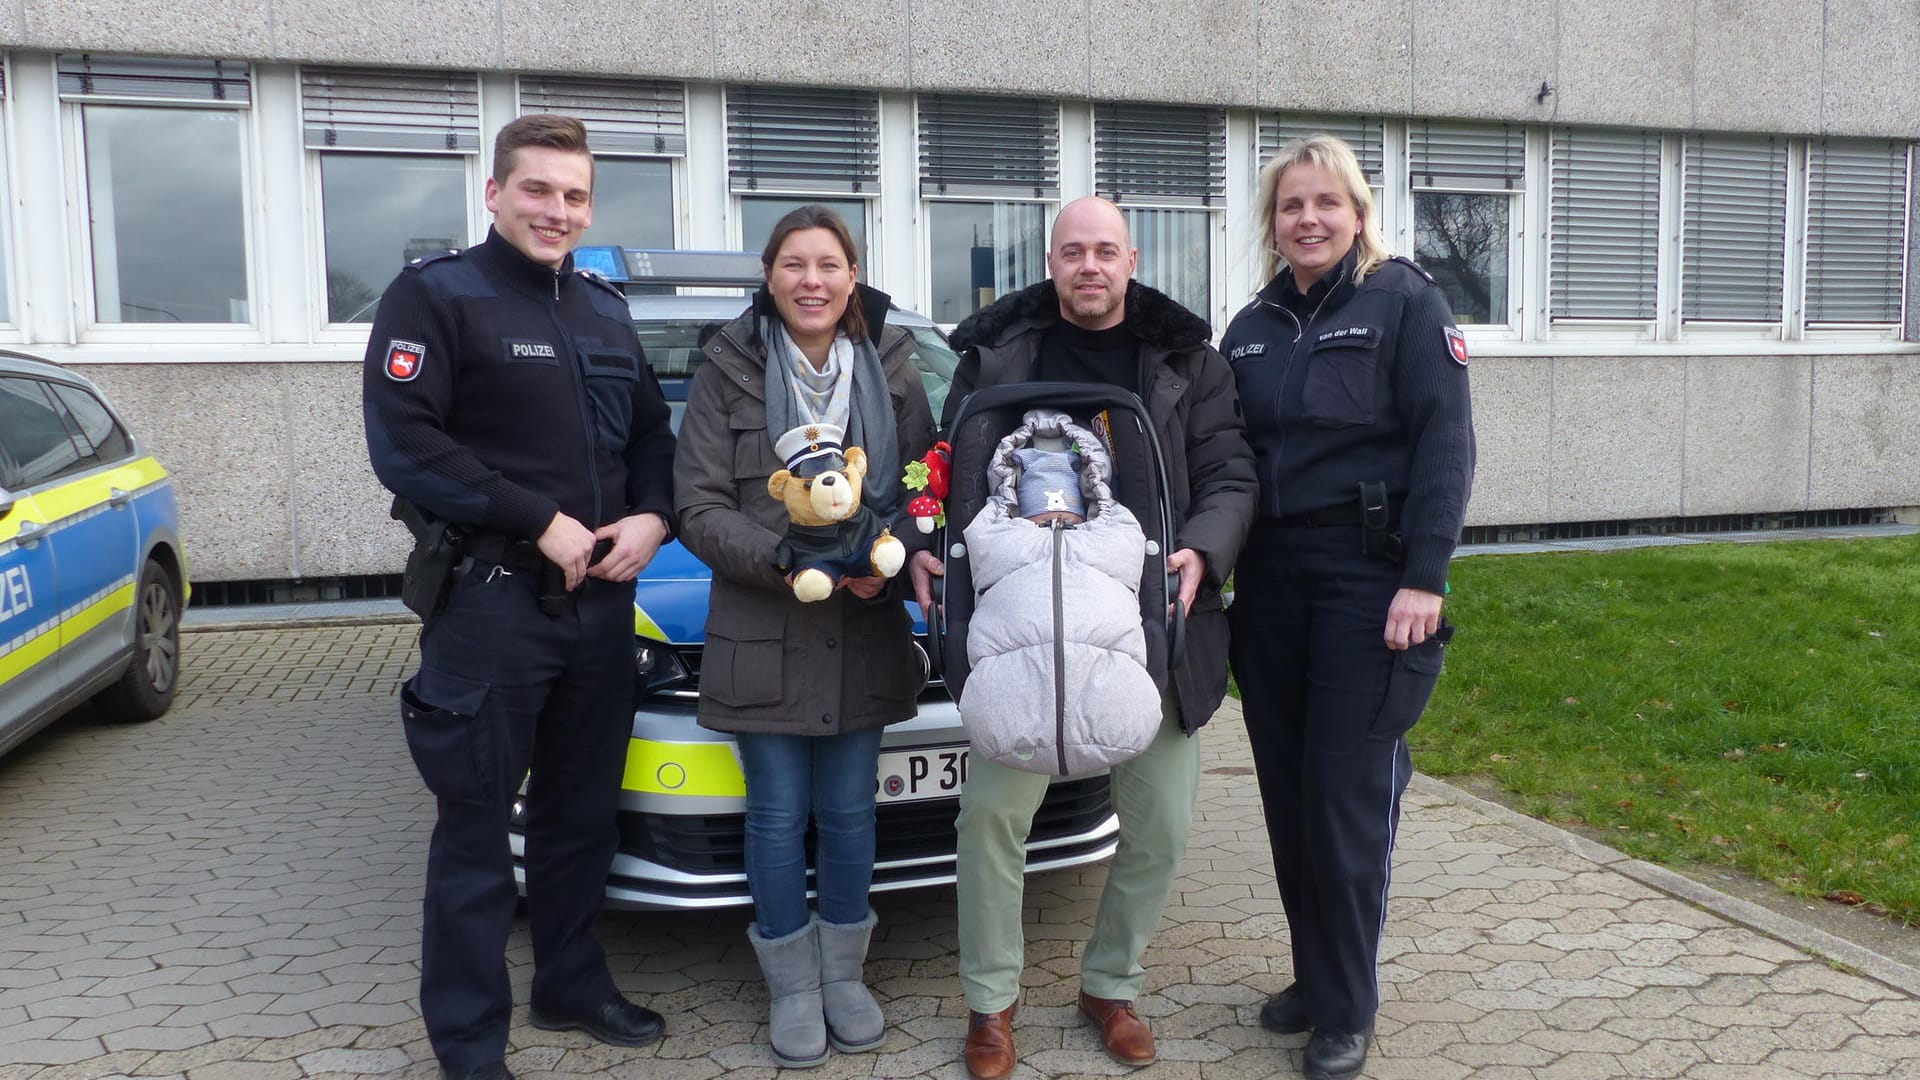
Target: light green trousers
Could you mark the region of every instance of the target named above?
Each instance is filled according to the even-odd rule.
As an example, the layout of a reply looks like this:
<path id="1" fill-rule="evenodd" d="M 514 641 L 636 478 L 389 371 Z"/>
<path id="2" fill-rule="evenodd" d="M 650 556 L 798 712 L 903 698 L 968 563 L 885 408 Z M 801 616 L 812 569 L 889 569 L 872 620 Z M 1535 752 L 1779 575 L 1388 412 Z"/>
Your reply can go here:
<path id="1" fill-rule="evenodd" d="M 1132 1001 L 1146 980 L 1140 958 L 1158 928 L 1186 847 L 1199 781 L 1199 738 L 1184 735 L 1170 705 L 1158 736 L 1143 754 L 1111 769 L 1112 802 L 1119 817 L 1119 843 L 1108 870 L 1091 937 L 1081 960 L 1081 989 L 1096 997 Z M 999 1012 L 1017 1000 L 1024 960 L 1023 900 L 1026 838 L 1049 781 L 1045 775 L 1014 770 L 977 756 L 970 760 L 958 818 L 957 878 L 960 972 L 968 1008 L 980 1012 Z"/>

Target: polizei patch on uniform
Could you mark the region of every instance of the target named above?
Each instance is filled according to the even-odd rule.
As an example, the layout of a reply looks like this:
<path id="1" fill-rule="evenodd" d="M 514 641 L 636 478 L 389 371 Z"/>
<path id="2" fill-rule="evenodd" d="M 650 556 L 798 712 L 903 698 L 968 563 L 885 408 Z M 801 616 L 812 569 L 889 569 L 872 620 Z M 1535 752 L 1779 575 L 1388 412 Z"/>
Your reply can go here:
<path id="1" fill-rule="evenodd" d="M 1444 327 L 1443 331 L 1449 353 L 1455 362 L 1464 368 L 1469 362 L 1469 354 L 1466 340 L 1464 334 L 1459 329 L 1452 327 Z"/>
<path id="2" fill-rule="evenodd" d="M 388 348 L 385 369 L 389 379 L 401 382 L 411 381 L 417 377 L 424 365 L 426 348 L 423 344 L 397 339 L 391 339 Z"/>
<path id="3" fill-rule="evenodd" d="M 553 362 L 558 358 L 554 345 L 546 342 L 528 340 L 506 339 L 507 360 L 512 361 L 526 361 Z"/>
<path id="4" fill-rule="evenodd" d="M 1375 328 L 1364 326 L 1354 326 L 1345 328 L 1333 330 L 1320 334 L 1316 340 L 1316 344 L 1345 339 L 1365 340 L 1374 338 L 1377 333 Z"/>
<path id="5" fill-rule="evenodd" d="M 1238 360 L 1246 357 L 1263 355 L 1267 348 L 1267 343 L 1252 343 L 1234 348 L 1230 354 L 1230 360 Z"/>

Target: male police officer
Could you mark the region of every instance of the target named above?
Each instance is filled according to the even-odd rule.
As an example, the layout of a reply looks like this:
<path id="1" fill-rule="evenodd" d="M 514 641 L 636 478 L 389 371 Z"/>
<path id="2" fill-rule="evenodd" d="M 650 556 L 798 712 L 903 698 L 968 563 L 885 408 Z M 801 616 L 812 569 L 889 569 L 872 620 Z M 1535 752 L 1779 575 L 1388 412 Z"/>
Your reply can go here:
<path id="1" fill-rule="evenodd" d="M 430 518 L 450 523 L 463 557 L 439 609 L 424 619 L 420 671 L 401 688 L 408 747 L 439 808 L 428 855 L 420 1007 L 444 1077 L 501 1078 L 512 996 L 503 954 L 517 902 L 507 835 L 511 803 L 530 768 L 526 812 L 527 907 L 535 961 L 530 1017 L 537 1028 L 584 1030 L 605 1042 L 636 1047 L 660 1036 L 662 1019 L 619 995 L 592 931 L 616 841 L 616 801 L 632 714 L 632 582 L 670 532 L 673 442 L 667 408 L 616 289 L 571 267 L 571 252 L 591 220 L 593 165 L 581 122 L 564 116 L 521 116 L 500 130 L 484 199 L 495 222 L 483 244 L 410 264 L 386 290 L 372 329 L 363 374 L 364 412 L 371 462 L 383 483 Z"/>
<path id="2" fill-rule="evenodd" d="M 958 325 L 951 341 L 962 356 L 947 402 L 944 424 L 951 427 L 962 399 L 976 387 L 1033 380 L 1111 383 L 1143 399 L 1167 460 L 1175 549 L 1166 559 L 1188 613 L 1184 657 L 1170 674 L 1160 734 L 1143 754 L 1112 768 L 1112 798 L 1120 819 L 1120 837 L 1081 966 L 1080 1010 L 1101 1032 L 1108 1055 L 1123 1065 L 1145 1065 L 1155 1060 L 1154 1036 L 1132 1006 L 1145 981 L 1140 958 L 1157 928 L 1184 852 L 1199 780 L 1198 728 L 1207 722 L 1225 694 L 1227 633 L 1218 588 L 1230 572 L 1255 510 L 1256 478 L 1230 370 L 1209 344 L 1209 325 L 1168 297 L 1130 280 L 1137 261 L 1124 215 L 1106 199 L 1084 198 L 1066 205 L 1055 220 L 1047 260 L 1051 279 L 1007 296 Z M 1025 839 L 1049 781 L 1041 774 L 1017 771 L 978 757 L 971 759 L 958 822 L 959 967 L 971 1018 L 963 1058 L 977 1080 L 1003 1078 L 1016 1064 L 1011 1031 L 1023 962 L 1022 898 Z M 921 551 L 911 565 L 917 599 L 930 604 L 929 576 L 944 569 L 933 555 Z"/>

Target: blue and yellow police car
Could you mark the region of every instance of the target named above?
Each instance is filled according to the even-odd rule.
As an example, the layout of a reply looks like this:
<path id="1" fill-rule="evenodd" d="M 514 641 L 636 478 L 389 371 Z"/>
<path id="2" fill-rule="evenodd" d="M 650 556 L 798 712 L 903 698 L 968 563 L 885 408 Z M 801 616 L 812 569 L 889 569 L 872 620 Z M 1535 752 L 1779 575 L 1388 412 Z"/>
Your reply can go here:
<path id="1" fill-rule="evenodd" d="M 146 721 L 164 714 L 173 701 L 179 673 L 180 619 L 188 582 L 171 477 L 143 447 L 90 381 L 58 365 L 24 354 L 0 350 L 0 753 L 78 705 L 96 698 L 102 715 L 115 720 Z"/>

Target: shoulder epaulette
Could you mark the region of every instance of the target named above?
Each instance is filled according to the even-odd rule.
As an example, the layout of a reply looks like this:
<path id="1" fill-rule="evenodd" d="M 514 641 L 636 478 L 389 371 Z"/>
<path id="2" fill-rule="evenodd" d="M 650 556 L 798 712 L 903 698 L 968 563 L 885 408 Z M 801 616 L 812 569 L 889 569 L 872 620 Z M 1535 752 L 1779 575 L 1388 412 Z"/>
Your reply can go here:
<path id="1" fill-rule="evenodd" d="M 576 268 L 575 273 L 587 281 L 606 290 L 624 301 L 626 299 L 625 294 L 617 285 L 600 273 L 590 269 Z"/>
<path id="2" fill-rule="evenodd" d="M 447 249 L 426 254 L 409 261 L 404 269 L 419 271 L 431 264 L 445 260 L 459 258 L 465 253 L 460 249 Z"/>
<path id="3" fill-rule="evenodd" d="M 1395 255 L 1391 257 L 1391 261 L 1401 263 L 1407 266 L 1429 283 L 1437 284 L 1431 275 L 1411 259 L 1401 255 Z"/>

